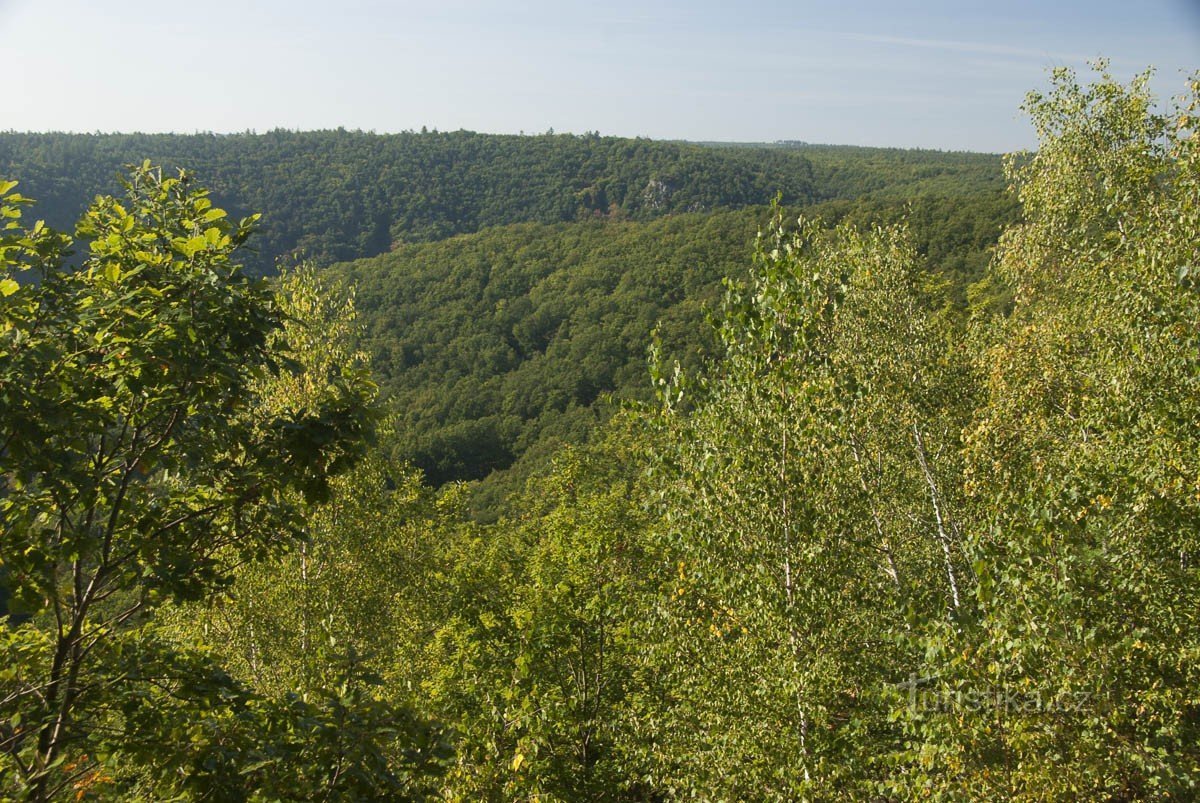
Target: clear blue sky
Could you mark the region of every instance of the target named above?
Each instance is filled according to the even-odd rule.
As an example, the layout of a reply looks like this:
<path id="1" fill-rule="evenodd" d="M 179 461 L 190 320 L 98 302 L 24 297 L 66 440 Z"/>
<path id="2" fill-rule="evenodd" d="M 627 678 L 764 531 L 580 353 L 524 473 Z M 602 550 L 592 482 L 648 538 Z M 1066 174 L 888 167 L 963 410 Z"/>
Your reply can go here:
<path id="1" fill-rule="evenodd" d="M 226 131 L 347 127 L 381 131 L 432 128 L 504 133 L 562 131 L 706 140 L 778 140 L 1002 151 L 1033 145 L 1032 133 L 1017 109 L 1026 90 L 1045 85 L 1048 66 L 1084 67 L 1086 60 L 1104 54 L 1122 79 L 1152 64 L 1159 69 L 1154 86 L 1164 96 L 1182 92 L 1186 74 L 1200 68 L 1200 0 L 1025 0 L 906 2 L 902 0 L 763 0 L 757 3 L 662 0 L 487 2 L 483 0 L 340 0 L 336 3 L 296 0 L 0 0 L 0 52 L 3 56 L 5 95 L 0 128 L 23 130 L 122 131 Z"/>

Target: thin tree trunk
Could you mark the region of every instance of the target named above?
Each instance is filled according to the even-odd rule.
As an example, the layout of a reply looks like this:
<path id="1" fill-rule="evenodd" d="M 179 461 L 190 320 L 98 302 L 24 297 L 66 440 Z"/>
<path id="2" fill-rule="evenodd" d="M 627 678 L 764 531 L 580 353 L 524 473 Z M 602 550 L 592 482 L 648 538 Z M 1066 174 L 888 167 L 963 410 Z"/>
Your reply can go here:
<path id="1" fill-rule="evenodd" d="M 942 502 L 936 481 L 928 465 L 924 444 L 918 426 L 914 423 L 913 430 L 916 455 L 928 487 L 935 518 L 938 539 L 942 549 L 945 569 L 951 593 L 952 607 L 956 612 L 960 606 L 959 586 L 954 566 L 951 546 L 953 541 L 947 531 L 942 510 Z"/>

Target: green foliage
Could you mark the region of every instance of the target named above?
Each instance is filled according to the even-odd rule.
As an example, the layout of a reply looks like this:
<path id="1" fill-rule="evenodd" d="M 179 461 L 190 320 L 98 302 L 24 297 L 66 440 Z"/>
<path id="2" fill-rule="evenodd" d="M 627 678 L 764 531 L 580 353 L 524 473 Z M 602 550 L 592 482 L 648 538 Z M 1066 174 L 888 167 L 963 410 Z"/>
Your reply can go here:
<path id="1" fill-rule="evenodd" d="M 935 302 L 922 294 L 917 256 L 902 229 L 824 230 L 809 221 L 790 232 L 778 211 L 772 227 L 760 240 L 750 281 L 732 287 L 721 331 L 726 356 L 717 370 L 682 394 L 669 382 L 664 389 L 664 434 L 655 465 L 662 549 L 670 561 L 657 620 L 645 633 L 654 695 L 640 715 L 652 736 L 645 759 L 657 787 L 719 799 L 857 799 L 874 793 L 894 770 L 888 759 L 901 737 L 890 715 L 890 689 L 916 665 L 915 648 L 906 629 L 916 617 L 945 617 L 959 608 L 963 561 L 953 517 L 954 452 L 966 405 L 963 362 Z"/>
<path id="2" fill-rule="evenodd" d="M 928 673 L 940 678 L 932 690 L 945 696 L 972 689 L 990 703 L 967 717 L 955 706 L 916 717 L 912 724 L 925 774 L 912 776 L 913 785 L 954 800 L 966 792 L 989 799 L 1189 799 L 1196 794 L 1198 757 L 1197 569 L 1195 562 L 1200 469 L 1195 402 L 1198 299 L 1191 279 L 1200 229 L 1197 82 L 1170 113 L 1156 113 L 1143 75 L 1124 87 L 1103 72 L 1094 84 L 1081 87 L 1069 71 L 1059 70 L 1049 95 L 1031 94 L 1026 105 L 1042 138 L 1038 153 L 1009 167 L 1028 222 L 1006 231 L 995 270 L 1014 293 L 1012 315 L 983 331 L 977 357 L 987 396 L 966 436 L 965 474 L 971 501 L 968 550 L 978 568 L 977 615 L 960 630 L 932 630 L 927 643 Z"/>
<path id="3" fill-rule="evenodd" d="M 149 158 L 160 164 L 188 166 L 211 182 L 215 195 L 234 211 L 254 209 L 265 213 L 257 254 L 245 257 L 252 273 L 271 273 L 280 257 L 297 256 L 324 263 L 381 254 L 397 243 L 435 240 L 487 227 L 525 221 L 552 223 L 605 216 L 647 219 L 668 214 L 765 203 L 778 191 L 791 203 L 816 199 L 808 161 L 795 153 L 715 150 L 690 144 L 594 136 L 498 136 L 468 132 L 379 135 L 349 131 L 294 132 L 278 130 L 263 134 L 133 135 L 0 134 L 0 174 L 20 175 L 45 206 L 50 221 L 67 226 L 96 193 L 106 191 L 123 165 Z M 992 158 L 991 172 L 998 177 L 1000 164 Z"/>
<path id="4" fill-rule="evenodd" d="M 137 640 L 124 642 L 124 649 L 109 653 L 100 680 L 138 685 L 140 693 L 121 696 L 111 717 L 88 736 L 89 753 L 64 763 L 72 798 L 149 801 L 169 800 L 282 801 L 323 800 L 421 800 L 438 771 L 439 736 L 405 709 L 379 699 L 380 680 L 348 658 L 328 668 L 334 681 L 318 694 L 259 695 L 228 676 L 217 664 L 211 649 L 164 640 L 150 630 L 141 631 Z"/>
<path id="5" fill-rule="evenodd" d="M 637 792 L 636 779 L 628 773 L 623 717 L 641 644 L 632 626 L 647 600 L 642 530 L 645 523 L 626 433 L 613 428 L 603 444 L 581 450 L 567 449 L 557 457 L 550 472 L 532 479 L 520 498 L 520 517 L 461 529 L 444 554 L 443 608 L 430 610 L 436 628 L 427 650 L 425 676 L 421 684 L 437 717 L 453 727 L 458 735 L 457 762 L 447 780 L 447 795 L 456 800 L 612 800 Z"/>
<path id="6" fill-rule="evenodd" d="M 42 225 L 21 228 L 22 197 L 0 181 L 0 657 L 0 795 L 30 799 L 217 800 L 1187 800 L 1197 796 L 1199 690 L 1200 366 L 1200 77 L 1171 111 L 1157 112 L 1144 76 L 1124 87 L 1101 70 L 1090 87 L 1057 70 L 1050 93 L 1027 99 L 1042 145 L 1007 162 L 1016 200 L 995 195 L 987 157 L 797 146 L 704 148 L 591 138 L 377 137 L 339 133 L 230 138 L 229 147 L 276 146 L 338 145 L 344 164 L 364 165 L 361 154 L 455 153 L 448 193 L 486 188 L 469 210 L 442 199 L 404 217 L 396 232 L 433 238 L 499 221 L 489 194 L 513 164 L 525 164 L 534 196 L 512 199 L 513 217 L 541 220 L 415 245 L 319 274 L 302 267 L 270 288 L 247 280 L 231 260 L 254 222 L 234 225 L 187 181 L 135 170 L 127 199 L 97 198 L 77 230 L 88 251 L 78 270 L 63 270 L 72 242 Z M 747 269 L 737 261 L 761 210 L 659 216 L 695 205 L 749 202 L 784 167 L 849 197 L 806 208 L 798 224 L 779 202 Z M 376 443 L 372 358 L 394 411 Z M 637 172 L 677 158 L 688 179 Z M 714 329 L 703 325 L 724 276 L 724 306 Z M 705 196 L 710 177 L 735 184 Z M 604 160 L 628 145 L 629 165 Z M 496 173 L 471 174 L 487 155 Z M 638 380 L 648 350 L 652 382 Z"/>
<path id="7" fill-rule="evenodd" d="M 646 223 L 598 221 L 552 226 L 522 225 L 494 229 L 440 243 L 405 246 L 388 255 L 332 268 L 332 272 L 357 285 L 367 348 L 400 431 L 400 456 L 422 468 L 431 482 L 488 478 L 474 493 L 473 509 L 481 518 L 495 518 L 507 493 L 515 492 L 564 443 L 579 443 L 611 410 L 604 398 L 650 400 L 643 367 L 651 331 L 657 327 L 661 349 L 693 372 L 720 352 L 707 317 L 720 305 L 722 277 L 744 277 L 745 257 L 763 213 L 762 209 L 704 215 L 682 215 Z M 1013 217 L 1012 202 L 987 196 L 969 199 L 920 198 L 909 203 L 835 202 L 805 209 L 806 214 L 862 226 L 895 222 L 906 214 L 922 266 L 951 282 L 947 305 L 963 307 L 966 287 L 979 280 L 1003 223 Z"/>
<path id="8" fill-rule="evenodd" d="M 725 210 L 764 204 L 777 194 L 789 205 L 840 200 L 817 213 L 833 223 L 845 216 L 863 224 L 895 221 L 908 203 L 919 250 L 956 282 L 955 304 L 965 304 L 965 286 L 981 276 L 988 252 L 1012 208 L 998 200 L 1003 181 L 999 158 L 991 155 L 793 145 L 714 146 L 586 136 L 489 136 L 467 132 L 382 135 L 341 131 L 225 135 L 85 135 L 0 133 L 0 170 L 25 177 L 50 221 L 68 225 L 126 162 L 156 161 L 197 169 L 228 209 L 264 211 L 255 253 L 242 252 L 251 274 L 274 273 L 278 260 L 308 257 L 320 264 L 395 251 L 394 255 L 350 268 L 361 287 L 372 359 L 401 419 L 401 458 L 415 462 L 433 483 L 494 476 L 475 491 L 471 508 L 483 519 L 498 516 L 503 501 L 563 443 L 579 443 L 607 413 L 593 402 L 606 394 L 644 398 L 643 361 L 650 329 L 661 320 L 665 348 L 693 368 L 712 345 L 704 317 L 717 304 L 720 277 L 739 273 L 759 214 L 721 214 Z M 477 239 L 421 247 L 415 244 L 522 222 L 543 226 L 480 232 Z M 697 213 L 719 213 L 711 222 Z"/>
<path id="9" fill-rule="evenodd" d="M 430 245 L 408 246 L 386 256 L 334 268 L 334 274 L 356 283 L 366 335 L 364 339 L 391 407 L 396 411 L 405 453 L 437 485 L 453 479 L 475 479 L 506 467 L 540 440 L 580 442 L 597 419 L 592 405 L 604 393 L 638 394 L 644 390 L 644 358 L 649 332 L 657 321 L 671 350 L 696 360 L 704 350 L 705 304 L 717 302 L 720 276 L 738 270 L 745 244 L 754 235 L 755 215 L 738 213 L 715 216 L 686 215 L 652 223 L 598 222 L 553 226 L 519 225 Z"/>
<path id="10" fill-rule="evenodd" d="M 414 469 L 390 463 L 382 454 L 394 437 L 390 423 L 385 423 L 380 439 L 352 469 L 331 481 L 329 498 L 306 511 L 305 538 L 295 549 L 275 560 L 238 566 L 225 593 L 159 614 L 175 632 L 211 643 L 232 675 L 260 692 L 278 695 L 288 692 L 316 693 L 333 681 L 326 675 L 350 652 L 358 663 L 382 675 L 404 660 L 402 655 L 388 648 L 404 645 L 402 612 L 395 604 L 396 585 L 411 591 L 427 568 L 420 541 L 435 518 L 448 517 Z M 273 337 L 274 346 L 292 357 L 292 370 L 266 379 L 261 386 L 264 410 L 318 409 L 354 388 L 368 396 L 373 390 L 365 355 L 356 350 L 357 325 L 353 294 L 330 284 L 309 268 L 283 274 L 277 286 L 278 303 L 286 321 Z"/>
<path id="11" fill-rule="evenodd" d="M 799 154 L 811 163 L 814 182 L 820 189 L 822 199 L 868 197 L 880 199 L 906 199 L 919 197 L 960 198 L 1003 191 L 1005 187 L 1003 175 L 995 170 L 997 157 L 991 154 L 934 151 L 930 150 L 779 143 L 773 147 Z"/>
<path id="12" fill-rule="evenodd" d="M 77 226 L 88 253 L 77 271 L 57 269 L 66 240 L 39 224 L 26 232 L 13 224 L 4 230 L 4 274 L 38 268 L 41 281 L 5 288 L 0 348 L 0 513 L 0 554 L 10 611 L 25 614 L 4 626 L 5 669 L 0 688 L 0 788 L 31 800 L 46 800 L 109 774 L 103 758 L 134 734 L 147 742 L 166 733 L 140 730 L 141 701 L 158 695 L 217 706 L 226 697 L 173 671 L 181 655 L 161 646 L 151 614 L 166 602 L 195 600 L 230 581 L 232 566 L 291 549 L 299 542 L 307 504 L 327 497 L 330 477 L 354 464 L 371 427 L 370 386 L 360 372 L 326 380 L 323 393 L 297 404 L 270 397 L 268 375 L 280 372 L 277 333 L 285 315 L 265 285 L 246 279 L 232 258 L 255 224 L 253 217 L 233 225 L 184 174 L 170 179 L 146 165 L 131 174 L 125 199 L 98 198 Z M 342 712 L 382 719 L 356 698 L 345 702 Z M 4 216 L 16 225 L 18 197 L 8 196 Z M 344 717 L 332 702 L 313 710 L 317 716 Z M 297 377 L 277 381 L 285 389 Z"/>
<path id="13" fill-rule="evenodd" d="M 225 718 L 212 722 L 212 739 L 263 739 L 267 754 L 250 761 L 237 756 L 247 751 L 257 757 L 260 746 L 239 745 L 223 762 L 235 767 L 263 762 L 251 781 L 282 776 L 274 787 L 246 786 L 261 795 L 287 797 L 288 783 L 306 800 L 310 790 L 328 787 L 351 799 L 413 799 L 431 791 L 447 751 L 441 732 L 418 715 L 405 668 L 416 648 L 409 611 L 421 599 L 417 591 L 430 564 L 423 541 L 435 518 L 451 518 L 411 469 L 390 465 L 374 447 L 351 470 L 331 480 L 329 498 L 307 511 L 305 541 L 275 560 L 238 566 L 224 594 L 159 613 L 160 627 L 179 641 L 202 640 L 238 686 L 251 690 L 248 708 L 257 718 L 230 737 Z M 364 355 L 354 348 L 357 326 L 353 296 L 306 268 L 282 276 L 276 291 L 285 324 L 273 334 L 273 346 L 292 357 L 292 371 L 268 378 L 261 387 L 265 410 L 314 409 L 338 400 L 350 387 L 369 397 L 373 389 Z M 341 765 L 336 778 L 287 781 L 293 775 Z M 184 763 L 211 762 L 207 752 Z M 323 758 L 320 750 L 333 751 L 337 761 Z M 213 782 L 197 782 L 196 790 L 211 788 Z M 400 604 L 398 588 L 412 603 Z M 203 751 L 217 748 L 200 739 Z"/>
<path id="14" fill-rule="evenodd" d="M 0 133 L 0 175 L 18 175 L 41 201 L 49 222 L 70 226 L 95 194 L 111 190 L 113 178 L 125 165 L 149 158 L 158 164 L 186 166 L 204 177 L 222 203 L 234 211 L 257 210 L 265 213 L 256 253 L 242 255 L 251 273 L 274 273 L 277 258 L 297 256 L 324 263 L 378 255 L 401 243 L 428 241 L 518 222 L 556 223 L 600 217 L 645 220 L 667 215 L 765 204 L 778 192 L 788 204 L 876 196 L 894 199 L 924 196 L 961 197 L 996 193 L 1004 188 L 1000 160 L 995 155 L 832 147 L 710 146 L 591 135 L 502 136 L 469 132 L 377 134 L 345 131 L 296 132 L 277 130 L 262 134 L 118 135 Z"/>
<path id="15" fill-rule="evenodd" d="M 443 588 L 427 619 L 441 623 L 419 673 L 432 708 L 457 730 L 460 750 L 445 791 L 456 799 L 1190 799 L 1195 793 L 1197 726 L 1196 432 L 1195 243 L 1200 232 L 1195 93 L 1169 116 L 1156 116 L 1142 80 L 1124 88 L 1105 76 L 1088 89 L 1059 72 L 1053 94 L 1029 100 L 1044 141 L 1038 153 L 1010 161 L 1025 221 L 1006 230 L 993 275 L 971 288 L 932 273 L 923 235 L 895 224 L 864 229 L 852 209 L 832 231 L 809 221 L 790 231 L 781 212 L 762 239 L 747 279 L 732 281 L 718 336 L 720 357 L 698 372 L 653 366 L 660 406 L 586 456 L 570 451 L 494 525 L 466 525 L 442 543 Z M 576 670 L 593 665 L 616 693 L 597 703 Z M 579 744 L 601 747 L 589 768 Z"/>

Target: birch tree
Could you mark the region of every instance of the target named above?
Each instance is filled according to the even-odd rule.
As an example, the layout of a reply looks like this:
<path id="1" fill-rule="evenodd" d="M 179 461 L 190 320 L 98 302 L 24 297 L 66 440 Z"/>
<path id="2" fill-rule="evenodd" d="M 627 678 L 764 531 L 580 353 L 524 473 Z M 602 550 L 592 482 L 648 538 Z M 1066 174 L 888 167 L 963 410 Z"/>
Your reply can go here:
<path id="1" fill-rule="evenodd" d="M 666 382 L 665 438 L 659 465 L 663 542 L 672 562 L 665 582 L 659 654 L 663 716 L 647 716 L 648 727 L 660 726 L 655 762 L 661 786 L 681 786 L 713 799 L 855 798 L 871 792 L 894 770 L 888 759 L 901 734 L 889 715 L 892 690 L 917 664 L 911 626 L 925 617 L 953 618 L 962 604 L 964 577 L 957 478 L 958 435 L 970 402 L 968 373 L 936 308 L 936 289 L 923 279 L 903 229 L 827 230 L 805 220 L 793 231 L 779 214 L 760 239 L 750 283 L 732 290 L 721 328 L 726 356 L 680 405 L 678 391 Z"/>
<path id="2" fill-rule="evenodd" d="M 1048 94 L 1031 93 L 1025 105 L 1040 136 L 1038 152 L 1009 160 L 1009 177 L 1023 205 L 1025 223 L 1007 230 L 993 268 L 995 277 L 1014 294 L 1012 315 L 990 324 L 977 357 L 987 394 L 966 439 L 965 468 L 970 511 L 966 550 L 979 574 L 976 615 L 967 627 L 929 630 L 926 674 L 938 677 L 926 693 L 940 703 L 911 712 L 920 765 L 905 793 L 995 800 L 1182 799 L 1195 796 L 1200 738 L 1197 541 L 1200 507 L 1200 437 L 1197 265 L 1200 257 L 1200 146 L 1196 81 L 1174 106 L 1160 112 L 1148 89 L 1148 73 L 1123 86 L 1100 65 L 1094 83 L 1082 86 L 1070 70 L 1056 70 Z"/>

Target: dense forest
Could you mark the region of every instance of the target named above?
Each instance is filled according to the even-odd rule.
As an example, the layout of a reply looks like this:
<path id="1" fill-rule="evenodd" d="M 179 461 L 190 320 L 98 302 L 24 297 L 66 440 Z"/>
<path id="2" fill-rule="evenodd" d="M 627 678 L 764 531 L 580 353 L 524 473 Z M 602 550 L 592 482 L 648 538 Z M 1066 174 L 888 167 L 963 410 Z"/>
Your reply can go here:
<path id="1" fill-rule="evenodd" d="M 170 138 L 5 135 L 29 181 L 0 183 L 0 799 L 24 800 L 457 800 L 462 801 L 1191 800 L 1200 782 L 1200 293 L 1200 77 L 1164 112 L 1141 77 L 1121 85 L 1102 68 L 1089 85 L 1064 68 L 1024 105 L 1040 137 L 1037 152 L 1007 159 L 998 195 L 989 157 L 795 145 L 706 147 L 593 138 L 329 134 Z M 68 235 L 40 222 L 36 177 L 58 215 L 118 161 L 177 161 L 152 144 L 211 146 L 317 142 L 365 148 L 511 147 L 514 153 L 611 153 L 603 205 L 521 206 L 535 198 L 578 198 L 569 169 L 514 188 L 509 213 L 481 175 L 436 213 L 380 188 L 385 235 L 362 237 L 362 210 L 315 223 L 350 180 L 328 159 L 244 160 L 240 177 L 198 157 L 187 174 L 145 162 L 128 173 L 124 193 L 96 196 Z M 651 212 L 639 205 L 672 158 L 695 166 L 676 205 Z M 319 261 L 267 278 L 263 255 L 291 252 L 307 236 Z M 322 199 L 273 225 L 250 214 L 291 191 Z M 665 157 L 628 162 L 615 151 L 628 146 Z M 67 153 L 88 153 L 79 172 L 61 171 Z"/>
<path id="2" fill-rule="evenodd" d="M 434 243 L 406 245 L 387 255 L 333 267 L 333 274 L 355 286 L 367 352 L 390 407 L 396 411 L 401 457 L 422 469 L 430 483 L 483 478 L 472 507 L 483 516 L 493 515 L 504 497 L 563 443 L 578 443 L 625 398 L 649 402 L 653 393 L 645 378 L 645 357 L 654 334 L 662 351 L 692 370 L 714 355 L 717 341 L 707 320 L 724 295 L 722 280 L 745 278 L 747 253 L 770 210 L 754 207 L 745 210 L 677 215 L 649 222 L 597 221 L 555 225 L 517 224 Z M 956 198 L 925 196 L 906 201 L 838 201 L 804 207 L 802 212 L 831 224 L 844 222 L 862 226 L 906 221 L 924 267 L 950 284 L 948 305 L 967 306 L 967 290 L 980 282 L 1002 227 L 1014 219 L 1018 207 L 1003 195 L 986 194 Z"/>
<path id="3" fill-rule="evenodd" d="M 378 255 L 401 243 L 426 241 L 516 222 L 558 223 L 600 216 L 644 220 L 673 213 L 766 204 L 779 193 L 787 203 L 856 198 L 879 193 L 895 198 L 927 194 L 964 195 L 1004 189 L 999 157 L 989 155 L 837 148 L 704 147 L 692 144 L 587 135 L 500 136 L 461 131 L 380 135 L 353 131 L 295 132 L 279 130 L 262 134 L 110 135 L 0 133 L 0 175 L 21 176 L 23 192 L 39 200 L 39 214 L 51 224 L 68 230 L 96 194 L 114 192 L 125 166 L 148 160 L 167 168 L 185 167 L 203 177 L 216 200 L 234 215 L 263 214 L 261 229 L 242 260 L 253 273 L 274 274 L 278 260 L 310 259 L 319 263 Z"/>
<path id="4" fill-rule="evenodd" d="M 833 224 L 847 218 L 861 225 L 907 220 L 930 267 L 948 277 L 963 305 L 967 286 L 981 278 L 1001 227 L 1015 218 L 1016 204 L 1005 195 L 1000 159 L 992 155 L 799 144 L 696 144 L 571 135 L 495 136 L 466 132 L 383 135 L 340 131 L 222 135 L 89 135 L 0 133 L 0 175 L 20 176 L 22 192 L 38 199 L 38 216 L 67 231 L 96 194 L 114 190 L 125 165 L 144 161 L 193 170 L 230 215 L 262 214 L 255 236 L 239 256 L 251 274 L 268 275 L 302 258 L 311 264 L 378 256 L 337 268 L 357 289 L 367 352 L 400 431 L 395 457 L 414 463 L 435 486 L 454 480 L 482 480 L 472 493 L 474 515 L 493 519 L 508 496 L 564 443 L 579 443 L 616 408 L 609 398 L 648 400 L 644 358 L 656 325 L 665 350 L 691 369 L 716 343 L 705 318 L 719 305 L 723 279 L 744 273 L 745 256 L 773 198 Z"/>

